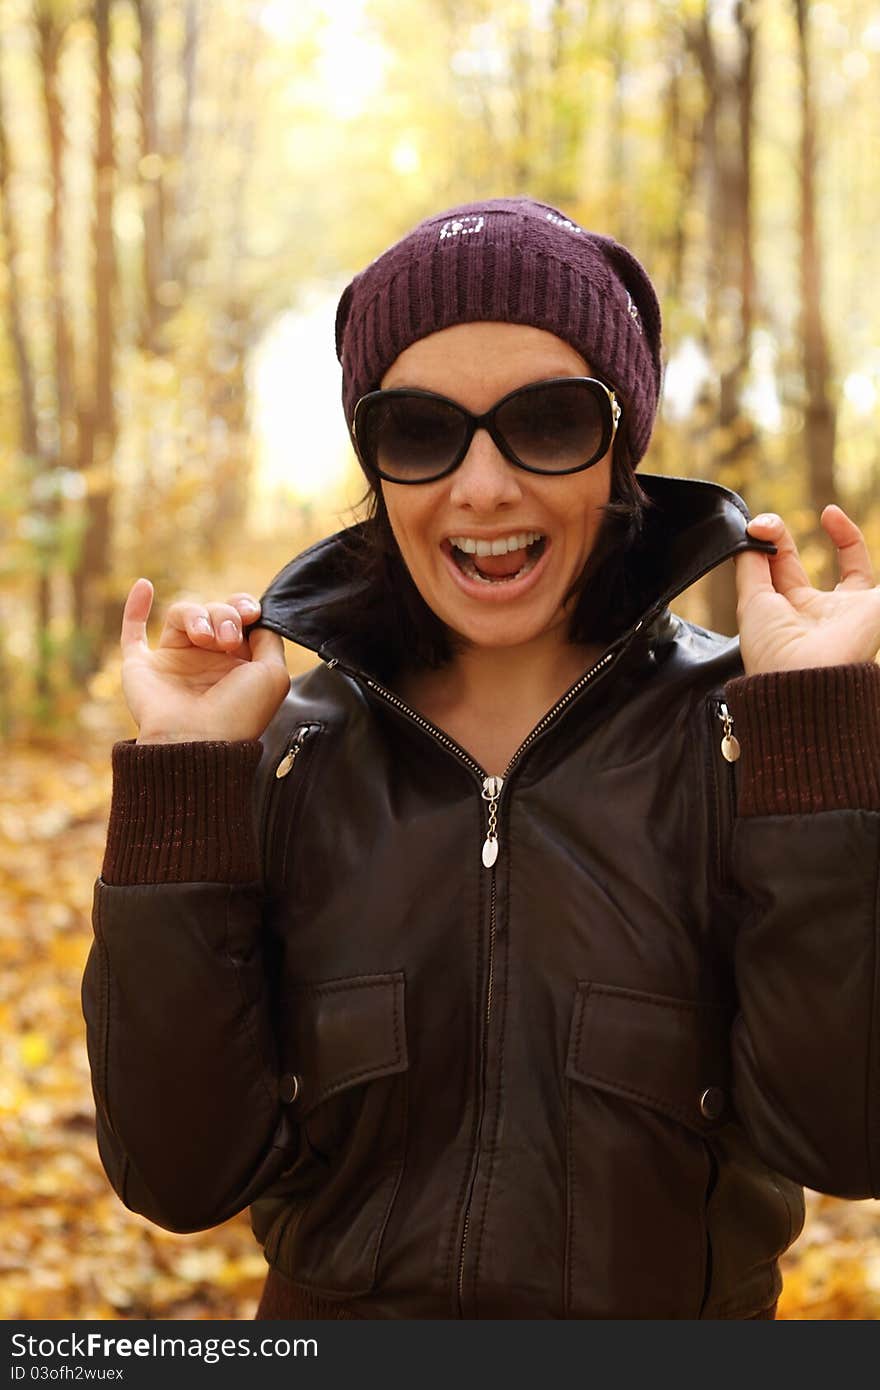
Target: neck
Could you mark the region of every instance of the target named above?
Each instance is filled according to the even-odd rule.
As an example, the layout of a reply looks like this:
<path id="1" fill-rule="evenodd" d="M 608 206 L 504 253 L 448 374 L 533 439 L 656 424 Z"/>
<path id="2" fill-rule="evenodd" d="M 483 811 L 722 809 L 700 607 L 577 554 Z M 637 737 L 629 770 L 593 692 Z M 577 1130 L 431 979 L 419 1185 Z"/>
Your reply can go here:
<path id="1" fill-rule="evenodd" d="M 434 676 L 436 695 L 445 703 L 456 706 L 465 705 L 489 718 L 508 720 L 515 710 L 545 713 L 601 654 L 601 648 L 570 643 L 551 631 L 522 646 L 498 648 L 469 646 L 460 650 L 449 664 Z"/>
<path id="2" fill-rule="evenodd" d="M 521 647 L 496 648 L 476 647 L 462 648 L 446 666 L 436 671 L 413 672 L 398 684 L 398 694 L 454 739 L 491 775 L 501 776 L 529 733 L 560 698 L 600 656 L 602 648 L 572 644 L 551 633 Z"/>

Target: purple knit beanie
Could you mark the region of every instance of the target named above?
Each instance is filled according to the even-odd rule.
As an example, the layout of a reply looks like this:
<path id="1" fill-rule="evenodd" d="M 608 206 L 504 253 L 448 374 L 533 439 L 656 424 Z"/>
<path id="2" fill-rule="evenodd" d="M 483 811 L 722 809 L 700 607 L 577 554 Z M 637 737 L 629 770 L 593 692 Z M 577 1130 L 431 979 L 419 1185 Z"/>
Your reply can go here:
<path id="1" fill-rule="evenodd" d="M 521 196 L 465 204 L 426 219 L 358 274 L 342 293 L 336 316 L 336 351 L 342 366 L 343 407 L 350 427 L 358 398 L 380 386 L 381 378 L 396 358 L 412 342 L 454 324 L 479 320 L 519 323 L 544 329 L 571 344 L 588 362 L 594 373 L 614 388 L 622 404 L 621 427 L 633 468 L 644 455 L 653 427 L 661 384 L 661 315 L 655 291 L 643 267 L 627 249 L 609 237 L 586 231 L 549 205 Z"/>

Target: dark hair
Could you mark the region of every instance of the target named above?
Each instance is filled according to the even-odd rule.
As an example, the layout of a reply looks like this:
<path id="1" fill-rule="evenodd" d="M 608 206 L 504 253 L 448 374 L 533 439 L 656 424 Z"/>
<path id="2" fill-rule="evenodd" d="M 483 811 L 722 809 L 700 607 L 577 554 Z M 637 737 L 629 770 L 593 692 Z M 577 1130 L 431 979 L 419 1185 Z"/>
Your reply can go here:
<path id="1" fill-rule="evenodd" d="M 454 656 L 455 644 L 448 630 L 418 592 L 399 550 L 380 489 L 371 484 L 361 503 L 367 507 L 366 519 L 349 533 L 352 583 L 342 611 L 326 615 L 345 629 L 356 657 L 387 681 L 404 669 L 440 668 Z M 628 456 L 624 437 L 618 434 L 612 453 L 611 491 L 595 543 L 586 564 L 565 598 L 579 593 L 570 628 L 570 640 L 583 643 L 613 640 L 625 626 L 634 600 L 628 554 L 644 528 L 647 511 L 653 504 L 640 487 Z"/>

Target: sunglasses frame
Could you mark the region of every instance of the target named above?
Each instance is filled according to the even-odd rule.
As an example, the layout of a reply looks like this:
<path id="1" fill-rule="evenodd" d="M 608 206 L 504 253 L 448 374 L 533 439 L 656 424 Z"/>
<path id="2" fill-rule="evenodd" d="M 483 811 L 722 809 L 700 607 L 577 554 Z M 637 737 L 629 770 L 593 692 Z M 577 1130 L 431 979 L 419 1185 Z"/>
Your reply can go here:
<path id="1" fill-rule="evenodd" d="M 358 458 L 369 475 L 404 486 L 433 482 L 452 474 L 465 458 L 477 429 L 484 428 L 503 456 L 516 467 L 541 477 L 562 476 L 583 471 L 599 462 L 613 442 L 623 412 L 614 390 L 597 378 L 561 376 L 529 383 L 505 394 L 486 413 L 475 415 L 457 402 L 438 393 L 418 388 L 396 388 L 372 391 L 361 397 L 356 404 L 352 422 L 352 438 Z M 518 457 L 505 439 L 495 422 L 496 413 L 513 398 L 563 383 L 587 384 L 605 394 L 597 397 L 608 402 L 608 414 L 603 417 L 603 431 L 600 446 L 595 454 L 582 463 L 571 468 L 550 470 L 536 468 Z M 450 407 L 465 420 L 466 430 L 461 447 L 449 465 L 427 477 L 401 479 L 387 474 L 366 457 L 358 437 L 358 425 L 370 403 L 393 397 L 432 399 Z"/>

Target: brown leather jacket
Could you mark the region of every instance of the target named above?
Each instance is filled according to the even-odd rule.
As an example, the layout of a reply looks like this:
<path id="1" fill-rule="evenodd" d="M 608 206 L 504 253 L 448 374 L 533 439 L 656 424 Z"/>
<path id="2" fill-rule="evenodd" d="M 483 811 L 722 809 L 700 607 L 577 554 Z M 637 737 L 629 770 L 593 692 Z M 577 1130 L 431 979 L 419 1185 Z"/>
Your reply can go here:
<path id="1" fill-rule="evenodd" d="M 262 745 L 117 746 L 115 797 L 84 994 L 102 1159 L 126 1205 L 173 1230 L 205 1229 L 248 1205 L 268 1262 L 297 1284 L 362 1316 L 420 1318 L 743 1318 L 773 1305 L 780 1288 L 777 1259 L 800 1232 L 803 1185 L 855 1198 L 880 1192 L 880 1036 L 877 875 L 880 840 L 880 669 L 868 666 L 743 679 L 737 644 L 670 615 L 668 602 L 701 574 L 749 543 L 741 500 L 712 484 L 642 478 L 658 506 L 650 535 L 634 561 L 643 582 L 640 610 L 603 657 L 527 739 L 497 787 L 469 756 L 348 659 L 345 635 L 322 630 L 322 607 L 335 582 L 338 540 L 323 541 L 283 571 L 264 598 L 265 624 L 319 651 L 324 663 L 297 680 Z M 743 753 L 736 763 L 722 756 L 729 712 Z"/>

